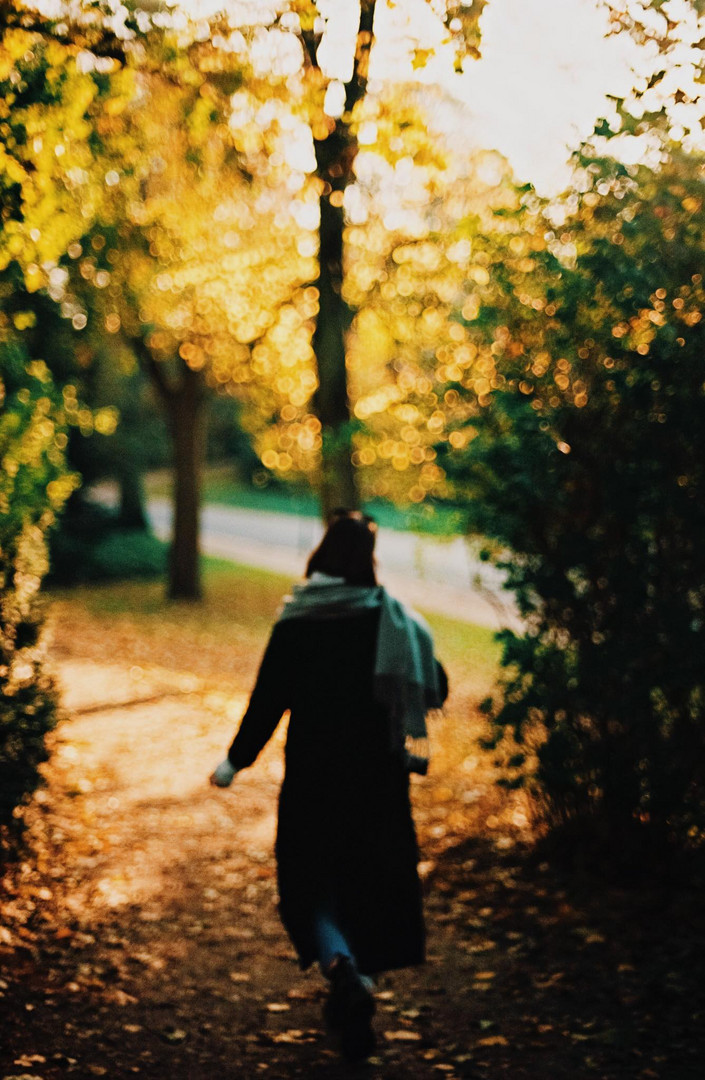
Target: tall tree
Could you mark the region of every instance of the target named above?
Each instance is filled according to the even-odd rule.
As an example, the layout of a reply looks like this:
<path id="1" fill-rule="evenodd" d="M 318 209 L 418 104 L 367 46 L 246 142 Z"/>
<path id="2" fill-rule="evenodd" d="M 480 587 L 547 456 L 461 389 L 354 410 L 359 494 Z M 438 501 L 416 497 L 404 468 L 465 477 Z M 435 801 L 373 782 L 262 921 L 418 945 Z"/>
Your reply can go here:
<path id="1" fill-rule="evenodd" d="M 374 47 L 377 21 L 376 0 L 359 0 L 349 55 L 339 55 L 332 64 L 321 57 L 325 36 L 343 10 L 308 0 L 294 0 L 278 20 L 278 25 L 299 36 L 303 46 L 303 74 L 308 117 L 315 153 L 319 208 L 319 242 L 318 273 L 315 280 L 319 306 L 313 338 L 318 378 L 314 407 L 322 426 L 323 438 L 320 485 L 322 515 L 326 518 L 337 505 L 358 506 L 359 494 L 353 462 L 353 421 L 348 390 L 347 365 L 348 335 L 353 313 L 344 296 L 345 253 L 344 218 L 345 191 L 355 180 L 355 162 L 358 151 L 357 127 L 368 90 L 370 58 Z M 478 54 L 479 22 L 486 0 L 463 3 L 427 0 L 428 6 L 444 22 L 457 45 L 459 57 Z M 415 43 L 418 64 L 424 62 L 432 52 Z M 413 17 L 409 30 L 413 42 Z"/>
<path id="2" fill-rule="evenodd" d="M 315 406 L 323 431 L 320 496 L 323 517 L 328 520 L 336 506 L 359 507 L 359 496 L 352 460 L 352 436 L 346 362 L 346 340 L 352 313 L 343 296 L 344 220 L 344 191 L 353 180 L 357 141 L 350 121 L 354 109 L 364 97 L 368 81 L 369 59 L 373 36 L 375 0 L 361 0 L 351 76 L 344 83 L 344 99 L 338 106 L 319 100 L 324 86 L 319 58 L 319 49 L 323 32 L 322 19 L 314 18 L 302 26 L 308 83 L 319 88 L 311 127 L 316 157 L 316 172 L 319 183 L 319 238 L 318 275 L 315 283 L 319 296 L 319 308 L 313 340 L 318 376 Z"/>
<path id="3" fill-rule="evenodd" d="M 279 448 L 263 445 L 264 462 L 285 470 L 301 458 L 312 459 L 320 445 L 320 423 L 303 408 L 316 384 L 308 356 L 312 295 L 299 287 L 314 276 L 313 252 L 296 217 L 306 207 L 285 184 L 292 176 L 283 154 L 291 128 L 288 82 L 267 72 L 260 80 L 249 78 L 248 46 L 227 23 L 213 20 L 204 34 L 202 25 L 140 11 L 123 39 L 114 42 L 110 58 L 86 49 L 85 23 L 60 29 L 60 36 L 76 40 L 84 81 L 121 86 L 124 96 L 102 112 L 95 131 L 83 117 L 80 95 L 76 99 L 84 143 L 72 139 L 58 148 L 68 167 L 56 187 L 50 174 L 41 180 L 60 212 L 65 202 L 78 209 L 85 235 L 67 232 L 61 267 L 39 259 L 29 264 L 32 289 L 47 288 L 78 332 L 97 318 L 103 333 L 118 334 L 128 343 L 155 385 L 168 417 L 174 447 L 175 527 L 169 590 L 172 597 L 198 597 L 198 524 L 200 469 L 207 401 L 214 390 L 248 398 L 261 415 L 281 413 L 281 422 L 292 426 Z M 34 139 L 23 149 L 29 187 L 46 168 L 40 156 L 53 153 L 55 140 Z M 12 245 L 23 244 L 50 204 L 44 199 Z M 48 48 L 56 45 L 40 16 L 31 15 L 33 32 Z M 99 171 L 87 167 L 95 139 L 103 146 Z M 104 40 L 91 28 L 90 38 L 108 51 Z M 65 218 L 49 214 L 51 227 L 57 228 Z"/>
<path id="4" fill-rule="evenodd" d="M 195 599 L 200 595 L 199 550 L 200 479 L 203 461 L 208 400 L 218 387 L 246 397 L 256 378 L 258 361 L 267 353 L 298 286 L 310 275 L 311 259 L 298 254 L 299 233 L 266 163 L 261 131 L 255 122 L 246 134 L 233 123 L 231 100 L 242 84 L 242 60 L 207 39 L 174 50 L 172 34 L 144 36 L 141 51 L 128 58 L 140 92 L 115 121 L 110 140 L 114 159 L 106 177 L 114 195 L 83 244 L 73 251 L 71 289 L 108 334 L 115 334 L 128 344 L 152 381 L 167 416 L 173 446 L 174 524 L 168 592 L 173 599 Z M 258 145 L 248 156 L 237 149 L 240 137 Z M 290 345 L 290 365 L 302 359 L 294 338 Z"/>
<path id="5" fill-rule="evenodd" d="M 367 94 L 370 55 L 375 41 L 375 1 L 365 0 L 357 10 L 351 57 L 340 61 L 350 72 L 341 79 L 322 62 L 322 46 L 336 12 L 333 8 L 324 15 L 311 0 L 283 3 L 271 30 L 298 38 L 301 54 L 298 90 L 291 78 L 279 82 L 292 107 L 307 124 L 314 152 L 319 216 L 317 272 L 311 276 L 319 308 L 313 319 L 313 340 L 318 384 L 312 405 L 321 431 L 303 436 L 301 443 L 322 441 L 320 480 L 322 509 L 326 517 L 337 503 L 355 505 L 359 499 L 352 457 L 352 421 L 346 368 L 351 310 L 344 297 L 344 198 L 355 177 L 354 167 L 358 149 L 357 130 Z M 133 345 L 149 369 L 168 409 L 180 418 L 172 422 L 176 452 L 180 458 L 181 498 L 177 500 L 177 533 L 186 539 L 173 547 L 188 564 L 183 571 L 190 584 L 172 585 L 174 595 L 198 594 L 195 575 L 197 526 L 197 469 L 186 481 L 187 465 L 197 453 L 198 439 L 193 436 L 202 412 L 200 403 L 202 374 L 189 362 L 181 380 L 166 386 L 164 366 L 157 368 L 154 350 L 144 348 L 145 341 L 158 341 L 158 336 L 137 334 L 146 339 Z M 238 66 L 240 47 L 233 49 L 230 25 L 211 25 L 208 40 L 182 27 L 169 38 L 178 60 L 168 65 L 171 83 L 190 80 L 201 117 L 209 110 L 210 140 L 222 139 L 224 109 L 218 115 L 217 97 L 224 98 L 224 57 Z M 484 0 L 467 4 L 429 2 L 429 6 L 447 26 L 466 54 L 476 52 L 477 28 Z M 127 69 L 146 56 L 148 67 L 152 21 L 144 9 L 132 17 L 131 38 L 123 43 Z M 191 64 L 192 53 L 208 53 L 207 63 L 215 62 L 210 78 Z M 113 117 L 111 139 L 119 144 L 121 118 Z M 129 186 L 119 167 L 119 190 Z M 255 53 L 259 39 L 256 32 L 249 43 Z M 429 52 L 417 46 L 420 64 Z M 171 368 L 185 359 L 177 352 Z M 190 121 L 183 126 L 190 139 Z M 119 243 L 107 250 L 120 250 Z M 288 460 L 285 451 L 278 460 Z"/>

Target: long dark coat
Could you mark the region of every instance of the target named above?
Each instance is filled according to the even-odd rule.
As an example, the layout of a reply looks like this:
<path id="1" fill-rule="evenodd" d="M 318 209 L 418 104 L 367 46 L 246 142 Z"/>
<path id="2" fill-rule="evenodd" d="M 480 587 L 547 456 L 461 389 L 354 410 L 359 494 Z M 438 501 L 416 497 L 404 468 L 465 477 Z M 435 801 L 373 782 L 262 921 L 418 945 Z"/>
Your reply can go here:
<path id="1" fill-rule="evenodd" d="M 276 848 L 281 917 L 305 968 L 316 958 L 311 918 L 316 909 L 328 910 L 344 931 L 361 971 L 368 974 L 419 963 L 424 959 L 424 928 L 417 865 L 418 853 L 409 800 L 407 769 L 400 753 L 393 748 L 388 713 L 373 700 L 373 670 L 380 611 L 374 610 L 336 619 L 296 618 L 277 623 L 268 644 L 250 702 L 228 754 L 236 770 L 250 765 L 269 739 L 285 710 L 290 710 L 285 777 L 280 794 Z"/>

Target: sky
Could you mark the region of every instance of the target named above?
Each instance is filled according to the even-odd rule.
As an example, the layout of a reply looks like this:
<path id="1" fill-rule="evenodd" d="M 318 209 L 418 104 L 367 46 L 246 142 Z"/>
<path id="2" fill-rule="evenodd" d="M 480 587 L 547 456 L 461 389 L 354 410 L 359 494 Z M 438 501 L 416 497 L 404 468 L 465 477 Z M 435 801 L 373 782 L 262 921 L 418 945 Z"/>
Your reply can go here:
<path id="1" fill-rule="evenodd" d="M 570 174 L 567 162 L 570 152 L 591 134 L 596 119 L 612 110 L 606 94 L 625 95 L 633 84 L 632 65 L 637 59 L 634 44 L 627 35 L 605 36 L 606 18 L 598 0 L 489 0 L 482 21 L 481 60 L 467 61 L 463 75 L 453 75 L 451 55 L 440 45 L 441 33 L 429 18 L 427 0 L 404 0 L 404 7 L 415 9 L 414 22 L 423 25 L 427 43 L 438 42 L 435 56 L 417 76 L 424 81 L 441 85 L 466 106 L 466 114 L 454 110 L 452 123 L 464 125 L 463 138 L 482 147 L 496 149 L 508 157 L 520 181 L 530 180 L 542 193 L 551 195 L 566 185 Z M 399 39 L 399 26 L 388 36 Z M 388 59 L 379 69 L 392 67 Z"/>
<path id="2" fill-rule="evenodd" d="M 425 69 L 413 76 L 441 86 L 466 106 L 466 111 L 451 110 L 447 122 L 463 127 L 458 133 L 465 142 L 501 151 L 510 161 L 520 181 L 529 180 L 544 194 L 551 195 L 566 186 L 570 175 L 567 159 L 582 139 L 589 136 L 597 119 L 611 109 L 606 94 L 625 95 L 633 84 L 631 65 L 638 61 L 635 45 L 626 33 L 606 38 L 606 11 L 598 0 L 488 0 L 482 19 L 482 59 L 467 62 L 464 75 L 453 75 L 453 51 L 442 43 L 444 28 L 432 13 L 430 0 L 377 0 L 376 43 L 372 74 L 380 78 L 410 78 L 409 52 L 412 33 L 423 46 L 436 48 Z M 344 79 L 350 74 L 350 31 L 356 29 L 356 0 L 318 0 L 319 9 L 329 16 L 328 42 L 323 52 L 329 56 L 329 74 Z M 182 7 L 204 14 L 220 6 L 252 10 L 252 0 L 181 0 Z M 259 0 L 260 15 L 265 19 L 273 1 Z"/>
<path id="3" fill-rule="evenodd" d="M 470 106 L 480 141 L 507 154 L 521 180 L 530 179 L 538 189 L 556 189 L 568 180 L 566 154 L 591 134 L 596 119 L 611 108 L 605 94 L 626 95 L 633 84 L 634 43 L 625 35 L 605 37 L 605 13 L 593 0 L 490 0 L 483 26 L 482 59 L 467 68 L 460 97 Z"/>

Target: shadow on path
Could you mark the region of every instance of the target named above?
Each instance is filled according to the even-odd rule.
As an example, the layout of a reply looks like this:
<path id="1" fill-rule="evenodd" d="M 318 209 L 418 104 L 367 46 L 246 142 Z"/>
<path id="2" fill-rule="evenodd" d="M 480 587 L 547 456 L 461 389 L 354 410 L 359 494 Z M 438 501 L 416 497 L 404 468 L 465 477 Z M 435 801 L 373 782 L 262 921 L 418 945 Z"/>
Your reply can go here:
<path id="1" fill-rule="evenodd" d="M 46 791 L 38 798 L 33 830 L 36 864 L 21 865 L 6 877 L 2 907 L 11 929 L 0 930 L 0 1080 L 79 1078 L 193 1080 L 360 1076 L 412 1080 L 440 1077 L 492 1080 L 701 1080 L 705 1057 L 703 968 L 705 940 L 700 897 L 683 889 L 625 888 L 564 878 L 507 834 L 454 840 L 446 824 L 459 813 L 448 775 L 432 776 L 415 790 L 427 891 L 428 961 L 423 968 L 383 976 L 377 987 L 378 1052 L 369 1065 L 354 1069 L 339 1062 L 321 1027 L 323 983 L 316 971 L 301 972 L 277 917 L 273 841 L 284 732 L 280 731 L 254 768 L 224 793 L 211 791 L 205 779 L 232 732 L 221 698 L 195 695 L 76 716 L 62 728 Z"/>

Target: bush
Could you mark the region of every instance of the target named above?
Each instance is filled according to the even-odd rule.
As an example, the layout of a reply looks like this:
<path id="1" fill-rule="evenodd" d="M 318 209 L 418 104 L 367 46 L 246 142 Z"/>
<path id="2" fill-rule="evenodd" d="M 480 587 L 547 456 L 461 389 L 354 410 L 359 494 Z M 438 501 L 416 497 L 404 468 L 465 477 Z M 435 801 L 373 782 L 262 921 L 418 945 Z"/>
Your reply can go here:
<path id="1" fill-rule="evenodd" d="M 525 622 L 525 633 L 503 633 L 505 677 L 502 700 L 485 703 L 496 732 L 489 745 L 500 746 L 507 731 L 514 736 L 507 782 L 532 784 L 550 826 L 589 823 L 619 846 L 638 838 L 655 851 L 701 843 L 705 834 L 705 390 L 705 294 L 702 277 L 704 221 L 701 160 L 675 151 L 661 169 L 628 171 L 610 161 L 585 160 L 589 184 L 561 231 L 559 256 L 534 251 L 531 274 L 508 285 L 501 327 L 495 312 L 487 311 L 477 324 L 494 334 L 496 369 L 491 400 L 472 417 L 469 445 L 444 461 L 460 498 L 469 503 L 473 530 L 493 541 L 487 551 L 507 572 Z"/>
<path id="2" fill-rule="evenodd" d="M 12 335 L 0 336 L 0 524 L 0 848 L 11 844 L 21 824 L 21 804 L 40 782 L 39 765 L 46 759 L 45 738 L 57 720 L 57 691 L 46 669 L 43 609 L 37 592 L 47 568 L 46 534 L 55 522 L 56 514 L 78 481 L 66 473 L 62 448 L 65 443 L 63 420 L 48 369 L 40 361 L 31 362 Z"/>
<path id="3" fill-rule="evenodd" d="M 82 502 L 76 512 L 66 514 L 62 520 L 61 528 L 55 531 L 50 540 L 50 568 L 48 583 L 53 586 L 86 584 L 103 581 L 157 577 L 165 574 L 168 546 L 143 529 L 127 529 L 120 527 L 116 514 L 100 506 Z"/>

